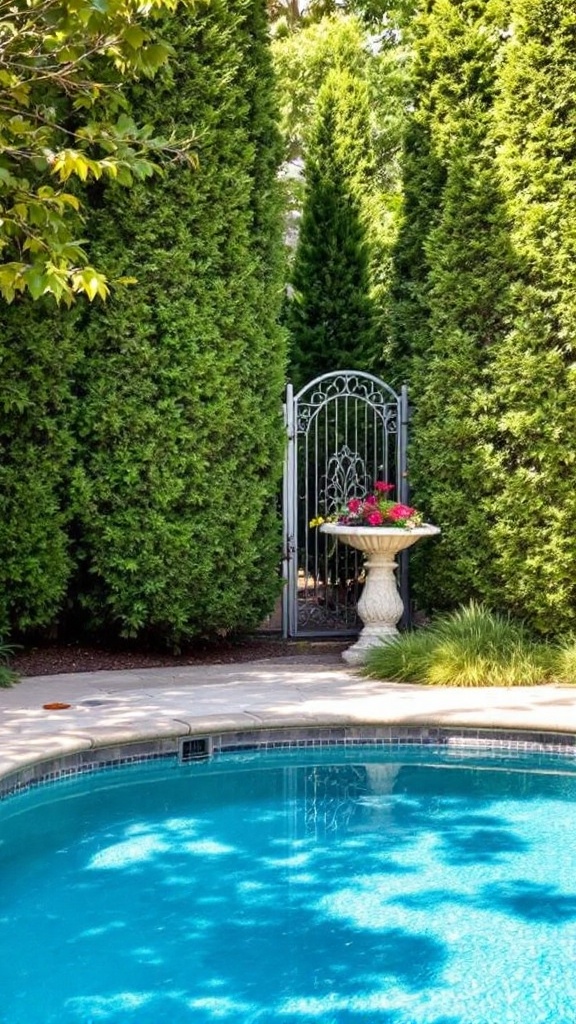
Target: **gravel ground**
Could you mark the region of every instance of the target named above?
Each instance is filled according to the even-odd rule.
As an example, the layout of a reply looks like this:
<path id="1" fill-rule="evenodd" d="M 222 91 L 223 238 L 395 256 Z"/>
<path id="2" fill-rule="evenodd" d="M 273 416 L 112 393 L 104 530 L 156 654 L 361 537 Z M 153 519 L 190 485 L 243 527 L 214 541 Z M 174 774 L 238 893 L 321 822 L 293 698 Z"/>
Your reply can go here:
<path id="1" fill-rule="evenodd" d="M 110 648 L 77 644 L 49 644 L 16 651 L 11 661 L 11 666 L 21 677 L 104 670 L 118 670 L 202 664 L 222 664 L 306 654 L 312 657 L 322 656 L 328 652 L 338 652 L 344 649 L 351 641 L 310 641 L 288 640 L 271 636 L 257 636 L 236 641 L 226 640 L 198 643 L 178 654 L 125 647 Z"/>

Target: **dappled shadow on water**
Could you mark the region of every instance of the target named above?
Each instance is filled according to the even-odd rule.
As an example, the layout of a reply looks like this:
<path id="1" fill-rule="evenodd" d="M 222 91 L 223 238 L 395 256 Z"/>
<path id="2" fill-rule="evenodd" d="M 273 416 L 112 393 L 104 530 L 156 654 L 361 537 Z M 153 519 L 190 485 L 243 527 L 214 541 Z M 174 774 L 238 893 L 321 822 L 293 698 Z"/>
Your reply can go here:
<path id="1" fill-rule="evenodd" d="M 576 920 L 576 893 L 569 894 L 558 891 L 553 885 L 545 885 L 521 879 L 504 885 L 486 887 L 483 896 L 486 907 L 513 914 L 528 921 L 543 922 L 553 925 Z"/>
<path id="2" fill-rule="evenodd" d="M 532 840 L 505 811 L 510 781 L 475 790 L 467 778 L 451 770 L 426 779 L 414 765 L 387 765 L 388 771 L 372 772 L 364 765 L 345 764 L 235 773 L 175 774 L 168 792 L 150 779 L 124 789 L 114 784 L 72 797 L 59 808 L 66 830 L 54 826 L 54 805 L 49 800 L 34 809 L 32 834 L 21 815 L 12 839 L 0 847 L 3 892 L 0 916 L 0 990 L 8 1024 L 29 1024 L 35 999 L 43 1005 L 43 1024 L 84 1024 L 88 1021 L 188 1024 L 248 1024 L 279 1019 L 287 1024 L 466 1024 L 475 1022 L 466 993 L 453 995 L 459 945 L 468 943 L 466 915 L 497 913 L 500 924 L 508 919 L 562 922 L 576 916 L 576 899 L 545 885 L 518 881 L 517 859 L 530 853 Z M 513 872 L 503 880 L 491 876 L 496 868 Z M 16 862 L 28 836 L 26 863 Z"/>
<path id="3" fill-rule="evenodd" d="M 520 852 L 527 848 L 527 844 L 508 829 L 500 827 L 489 829 L 472 829 L 466 834 L 452 834 L 449 838 L 447 854 L 447 858 L 451 863 L 460 864 L 483 862 L 487 863 L 500 860 L 504 856 Z"/>

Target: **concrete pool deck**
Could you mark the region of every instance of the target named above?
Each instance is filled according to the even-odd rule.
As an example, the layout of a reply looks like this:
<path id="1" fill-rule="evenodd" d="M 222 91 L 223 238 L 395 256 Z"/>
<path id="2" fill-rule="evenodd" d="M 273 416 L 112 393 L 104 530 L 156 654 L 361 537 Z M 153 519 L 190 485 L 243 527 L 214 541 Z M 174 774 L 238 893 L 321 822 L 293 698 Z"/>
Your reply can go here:
<path id="1" fill-rule="evenodd" d="M 557 686 L 502 688 L 435 688 L 370 680 L 344 665 L 338 653 L 333 652 L 311 656 L 301 655 L 235 664 L 192 666 L 122 671 L 104 671 L 25 678 L 11 689 L 0 689 L 0 779 L 5 779 L 27 766 L 48 764 L 71 755 L 158 739 L 191 735 L 277 729 L 364 725 L 416 727 L 435 726 L 450 729 L 546 732 L 576 736 L 576 688 Z M 45 710 L 43 705 L 55 702 L 71 705 L 60 710 Z"/>

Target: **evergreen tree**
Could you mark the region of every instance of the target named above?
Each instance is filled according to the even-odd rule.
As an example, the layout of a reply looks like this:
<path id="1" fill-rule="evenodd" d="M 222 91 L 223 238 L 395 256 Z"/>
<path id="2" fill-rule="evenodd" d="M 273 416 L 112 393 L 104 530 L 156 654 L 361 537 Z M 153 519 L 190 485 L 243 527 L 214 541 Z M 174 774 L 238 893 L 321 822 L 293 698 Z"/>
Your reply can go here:
<path id="1" fill-rule="evenodd" d="M 522 273 L 513 291 L 514 322 L 494 356 L 492 413 L 497 419 L 498 433 L 487 464 L 495 479 L 495 509 L 497 513 L 492 532 L 502 574 L 504 601 L 544 634 L 573 628 L 576 623 L 576 501 L 574 439 L 576 432 L 576 385 L 574 351 L 576 344 L 576 236 L 574 216 L 576 189 L 576 12 L 572 0 L 513 0 L 509 43 L 501 74 L 501 90 L 497 106 L 498 162 L 513 224 L 512 241 Z"/>
<path id="2" fill-rule="evenodd" d="M 282 102 L 282 129 L 286 138 L 288 159 L 283 176 L 290 212 L 288 238 L 290 243 L 297 241 L 299 219 L 303 208 L 304 186 L 301 169 L 311 129 L 315 127 L 315 112 L 320 92 L 330 72 L 343 71 L 354 77 L 357 90 L 367 89 L 368 97 L 358 94 L 355 108 L 350 106 L 350 128 L 341 117 L 343 129 L 351 138 L 359 129 L 363 144 L 362 165 L 370 154 L 370 174 L 363 180 L 356 178 L 369 255 L 370 293 L 378 351 L 388 328 L 387 313 L 392 247 L 396 235 L 401 194 L 399 158 L 406 101 L 406 44 L 397 24 L 397 12 L 381 10 L 374 28 L 378 30 L 377 36 L 371 33 L 359 10 L 357 15 L 345 14 L 340 7 L 337 13 L 314 20 L 305 17 L 297 29 L 285 34 L 279 31 L 279 22 L 274 23 L 273 52 Z M 358 125 L 358 116 L 362 110 L 363 123 Z"/>
<path id="3" fill-rule="evenodd" d="M 436 152 L 432 137 L 433 105 L 433 90 L 438 74 L 437 63 L 439 55 L 431 46 L 429 4 L 422 3 L 410 26 L 410 54 L 407 90 L 409 111 L 404 122 L 401 157 L 402 181 L 402 197 L 397 236 L 392 251 L 387 341 L 383 352 L 384 376 L 397 387 L 411 380 L 413 356 L 426 351 L 429 343 L 427 282 L 429 267 L 426 251 L 428 234 L 438 220 L 446 174 L 445 165 Z"/>
<path id="4" fill-rule="evenodd" d="M 319 94 L 315 119 L 306 154 L 306 195 L 292 277 L 293 295 L 287 315 L 290 333 L 292 377 L 297 385 L 334 368 L 369 369 L 375 360 L 375 346 L 369 263 L 369 249 L 361 196 L 373 171 L 370 142 L 368 96 L 365 84 L 346 71 L 332 71 Z"/>
<path id="5" fill-rule="evenodd" d="M 132 89 L 132 114 L 145 121 L 163 120 L 167 131 L 194 123 L 199 135 L 198 172 L 185 165 L 127 194 L 116 188 L 92 192 L 94 215 L 89 226 L 99 260 L 115 277 L 136 268 L 137 283 L 90 316 L 85 329 L 90 357 L 85 361 L 79 424 L 84 449 L 75 480 L 79 560 L 84 570 L 77 584 L 77 599 L 96 622 L 132 635 L 148 632 L 175 642 L 189 637 L 255 626 L 270 607 L 278 590 L 279 532 L 275 503 L 283 446 L 280 405 L 284 366 L 284 343 L 276 322 L 282 282 L 281 214 L 275 176 L 282 151 L 276 126 L 264 0 L 215 0 L 195 3 L 191 14 L 178 13 L 162 31 L 171 41 L 176 55 L 151 88 Z"/>
<path id="6" fill-rule="evenodd" d="M 424 228 L 424 198 L 436 182 L 436 207 L 421 240 L 420 281 L 408 301 L 417 307 L 410 356 L 411 397 L 415 407 L 411 440 L 411 476 L 415 502 L 443 529 L 442 541 L 414 557 L 416 595 L 428 606 L 451 607 L 465 597 L 493 600 L 499 595 L 499 577 L 491 535 L 490 503 L 493 496 L 493 480 L 486 471 L 485 450 L 492 442 L 492 425 L 487 413 L 491 354 L 503 335 L 509 312 L 509 289 L 514 274 L 507 213 L 494 163 L 494 145 L 491 135 L 498 55 L 502 45 L 503 11 L 500 2 L 480 3 L 476 0 L 437 0 L 428 14 L 420 44 L 425 50 L 430 82 L 421 99 L 427 110 L 429 187 L 419 195 L 419 227 Z"/>
<path id="7" fill-rule="evenodd" d="M 72 381 L 74 370 L 82 354 L 81 338 L 73 330 L 80 310 L 60 311 L 51 299 L 33 302 L 30 296 L 23 296 L 10 305 L 0 305 L 0 356 L 2 383 L 0 394 L 0 635 L 49 626 L 57 616 L 65 596 L 71 569 L 68 535 L 69 521 L 68 495 L 74 439 L 71 419 L 74 399 Z"/>

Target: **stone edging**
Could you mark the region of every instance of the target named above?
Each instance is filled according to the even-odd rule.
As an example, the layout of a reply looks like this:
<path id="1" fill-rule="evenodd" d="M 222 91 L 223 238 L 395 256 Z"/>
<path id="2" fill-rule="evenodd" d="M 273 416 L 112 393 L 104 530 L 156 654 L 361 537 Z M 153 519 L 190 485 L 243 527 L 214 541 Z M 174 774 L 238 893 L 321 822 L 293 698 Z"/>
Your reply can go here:
<path id="1" fill-rule="evenodd" d="M 405 745 L 428 747 L 437 746 L 454 751 L 464 751 L 503 756 L 510 754 L 539 754 L 545 756 L 560 756 L 576 763 L 576 734 L 536 730 L 447 727 L 431 725 L 419 726 L 387 725 L 332 725 L 321 726 L 266 727 L 220 732 L 199 727 L 184 735 L 141 739 L 82 750 L 75 753 L 48 757 L 5 774 L 0 780 L 0 800 L 40 785 L 103 769 L 153 760 L 178 757 L 183 740 L 206 738 L 211 754 L 260 750 L 310 749 L 331 746 L 353 747 L 363 745 L 387 747 Z"/>

